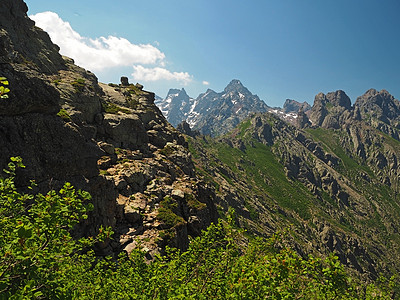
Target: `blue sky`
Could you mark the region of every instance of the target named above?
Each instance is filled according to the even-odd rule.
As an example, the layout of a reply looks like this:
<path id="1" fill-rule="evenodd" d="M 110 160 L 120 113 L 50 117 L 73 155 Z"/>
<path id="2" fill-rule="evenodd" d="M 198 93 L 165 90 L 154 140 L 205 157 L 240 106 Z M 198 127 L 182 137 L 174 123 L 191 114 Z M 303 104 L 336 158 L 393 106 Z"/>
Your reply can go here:
<path id="1" fill-rule="evenodd" d="M 39 23 L 50 28 L 52 40 L 57 40 L 62 52 L 70 54 L 77 63 L 94 72 L 102 82 L 118 82 L 122 75 L 128 76 L 132 82 L 140 82 L 149 90 L 164 98 L 169 88 L 185 88 L 190 96 L 195 97 L 209 88 L 219 92 L 233 79 L 239 79 L 252 93 L 256 94 L 270 106 L 282 106 L 286 98 L 313 103 L 315 94 L 342 89 L 349 95 L 353 102 L 369 88 L 386 89 L 396 97 L 400 98 L 400 0 L 337 0 L 333 1 L 307 0 L 281 0 L 227 1 L 223 0 L 183 1 L 173 0 L 121 1 L 88 0 L 82 1 L 26 0 L 30 15 Z"/>

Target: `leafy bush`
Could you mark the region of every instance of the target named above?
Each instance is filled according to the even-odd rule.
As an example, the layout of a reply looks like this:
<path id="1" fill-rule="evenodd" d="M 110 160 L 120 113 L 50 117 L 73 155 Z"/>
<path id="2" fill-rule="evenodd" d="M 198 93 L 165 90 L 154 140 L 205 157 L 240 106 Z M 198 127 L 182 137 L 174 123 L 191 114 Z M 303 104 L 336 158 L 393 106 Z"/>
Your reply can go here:
<path id="1" fill-rule="evenodd" d="M 17 191 L 14 183 L 15 169 L 24 167 L 20 158 L 12 158 L 7 169 L 3 171 L 9 176 L 0 180 L 0 299 L 19 298 L 56 298 L 60 295 L 70 292 L 69 288 L 71 279 L 67 275 L 69 271 L 83 256 L 81 252 L 84 248 L 92 246 L 97 240 L 93 238 L 75 240 L 71 237 L 70 230 L 81 220 L 87 218 L 87 212 L 92 208 L 92 204 L 84 204 L 90 200 L 90 195 L 83 191 L 77 191 L 67 182 L 59 192 L 51 191 L 45 195 L 22 194 Z"/>

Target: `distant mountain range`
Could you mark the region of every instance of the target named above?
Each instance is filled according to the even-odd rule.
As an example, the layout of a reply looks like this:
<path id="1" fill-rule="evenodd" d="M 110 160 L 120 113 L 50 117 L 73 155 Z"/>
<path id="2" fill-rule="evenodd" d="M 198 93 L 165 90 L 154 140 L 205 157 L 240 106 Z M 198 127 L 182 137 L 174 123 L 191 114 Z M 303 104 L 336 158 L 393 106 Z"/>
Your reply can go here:
<path id="1" fill-rule="evenodd" d="M 160 109 L 169 122 L 175 127 L 183 121 L 187 121 L 191 128 L 198 130 L 202 133 L 214 136 L 222 134 L 232 129 L 252 113 L 256 113 L 271 112 L 278 115 L 285 120 L 293 122 L 296 119 L 298 110 L 308 111 L 311 107 L 307 102 L 301 103 L 294 100 L 287 100 L 283 108 L 274 108 L 270 107 L 256 95 L 252 94 L 239 80 L 233 79 L 222 92 L 218 93 L 210 89 L 195 98 L 190 97 L 184 89 L 170 89 L 165 99 L 156 99 L 155 103 Z"/>

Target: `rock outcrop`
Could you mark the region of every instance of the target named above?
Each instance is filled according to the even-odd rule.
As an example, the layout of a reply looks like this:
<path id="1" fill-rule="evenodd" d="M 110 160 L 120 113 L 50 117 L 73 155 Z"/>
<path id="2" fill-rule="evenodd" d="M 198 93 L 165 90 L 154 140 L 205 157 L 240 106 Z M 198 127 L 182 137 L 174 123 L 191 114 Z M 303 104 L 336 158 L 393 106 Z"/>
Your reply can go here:
<path id="1" fill-rule="evenodd" d="M 385 90 L 378 91 L 374 89 L 370 89 L 363 95 L 357 98 L 354 106 L 359 114 L 359 117 L 372 126 L 382 131 L 400 141 L 400 104 L 399 100 L 395 99 L 390 93 Z"/>
<path id="2" fill-rule="evenodd" d="M 326 128 L 338 129 L 345 123 L 347 119 L 351 118 L 352 114 L 352 109 L 351 102 L 348 96 L 342 91 L 340 90 L 335 92 L 331 92 L 327 94 L 320 93 L 317 95 L 315 97 L 314 103 L 310 112 L 309 118 L 312 124 L 312 125 L 321 127 Z"/>
<path id="3" fill-rule="evenodd" d="M 283 106 L 283 112 L 286 113 L 292 112 L 297 113 L 300 111 L 306 112 L 310 110 L 311 108 L 311 106 L 306 102 L 301 103 L 295 100 L 290 99 L 286 99 L 286 100 Z"/>
<path id="4" fill-rule="evenodd" d="M 93 196 L 94 209 L 89 218 L 74 231 L 77 236 L 96 234 L 99 226 L 111 226 L 115 233 L 114 240 L 99 245 L 99 251 L 107 254 L 124 250 L 129 252 L 139 244 L 147 251 L 149 260 L 167 244 L 183 249 L 188 246 L 188 235 L 195 235 L 216 219 L 217 215 L 213 201 L 214 193 L 204 182 L 197 178 L 184 137 L 169 124 L 154 103 L 155 94 L 144 90 L 141 84 L 129 84 L 127 78 L 122 77 L 122 84 L 99 84 L 94 74 L 73 64 L 73 60 L 59 55 L 57 46 L 52 44 L 47 33 L 34 26 L 34 22 L 27 17 L 27 8 L 23 0 L 5 0 L 0 3 L 0 76 L 7 77 L 10 83 L 9 98 L 0 100 L 0 168 L 4 167 L 11 156 L 21 156 L 27 168 L 18 172 L 17 182 L 22 190 L 33 178 L 38 184 L 38 191 L 60 188 L 65 181 L 69 181 L 76 187 L 89 191 Z M 170 219 L 179 221 L 170 223 Z"/>

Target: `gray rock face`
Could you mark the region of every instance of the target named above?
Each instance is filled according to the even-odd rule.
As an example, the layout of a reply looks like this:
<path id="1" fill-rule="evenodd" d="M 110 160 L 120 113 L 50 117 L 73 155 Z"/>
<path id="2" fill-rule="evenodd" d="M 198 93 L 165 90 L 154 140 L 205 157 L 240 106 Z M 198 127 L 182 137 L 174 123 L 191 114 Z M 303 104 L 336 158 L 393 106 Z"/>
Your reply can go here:
<path id="1" fill-rule="evenodd" d="M 303 110 L 300 110 L 297 115 L 296 122 L 296 126 L 299 128 L 306 128 L 310 126 L 311 126 L 311 122 L 310 122 L 308 117 Z"/>
<path id="2" fill-rule="evenodd" d="M 134 115 L 125 115 L 105 114 L 103 123 L 105 130 L 105 134 L 110 137 L 107 142 L 112 143 L 115 147 L 124 148 L 128 148 L 136 150 L 135 148 L 138 146 L 146 145 L 146 148 L 149 140 L 146 130 L 138 116 Z"/>
<path id="3" fill-rule="evenodd" d="M 286 99 L 286 100 L 283 106 L 283 112 L 286 113 L 293 112 L 297 113 L 301 110 L 304 112 L 306 112 L 310 110 L 311 108 L 311 106 L 306 102 L 301 103 L 295 100 L 290 99 Z"/>
<path id="4" fill-rule="evenodd" d="M 328 93 L 326 96 L 327 101 L 336 107 L 342 107 L 348 110 L 352 109 L 351 108 L 351 102 L 350 98 L 346 95 L 344 91 L 340 90 L 337 91 Z"/>
<path id="5" fill-rule="evenodd" d="M 363 95 L 357 98 L 355 105 L 359 110 L 362 117 L 366 119 L 368 114 L 372 117 L 374 117 L 381 121 L 389 124 L 393 121 L 398 121 L 400 118 L 400 104 L 398 100 L 393 97 L 390 93 L 385 90 L 378 91 L 374 89 L 370 89 Z"/>
<path id="6" fill-rule="evenodd" d="M 64 66 L 64 61 L 58 52 L 59 48 L 51 42 L 48 34 L 39 28 L 35 27 L 33 21 L 28 18 L 26 14 L 28 9 L 25 3 L 21 0 L 3 0 L 0 6 L 0 37 L 0 63 L 19 63 L 23 65 L 29 65 L 38 69 L 43 73 L 50 74 L 54 74 Z"/>
<path id="7" fill-rule="evenodd" d="M 331 92 L 327 94 L 320 93 L 315 96 L 314 103 L 309 115 L 309 119 L 314 126 L 320 126 L 324 128 L 328 128 L 337 129 L 347 122 L 345 121 L 351 117 L 352 117 L 352 110 L 351 101 L 347 95 L 343 91 L 339 90 L 335 92 Z"/>
<path id="8" fill-rule="evenodd" d="M 180 132 L 189 136 L 194 137 L 200 134 L 199 131 L 193 130 L 191 129 L 189 124 L 185 121 L 182 121 L 179 125 L 178 123 L 177 130 Z"/>
<path id="9" fill-rule="evenodd" d="M 357 98 L 355 105 L 355 109 L 359 115 L 359 117 L 370 125 L 380 130 L 398 140 L 400 140 L 400 104 L 399 100 L 395 99 L 390 93 L 385 90 L 378 91 L 374 89 L 370 89 L 363 95 Z"/>

